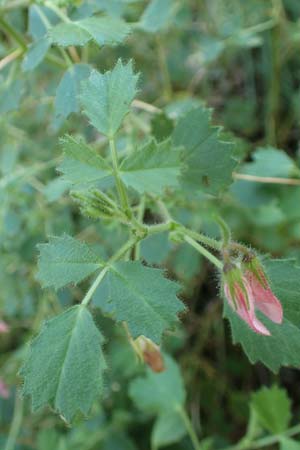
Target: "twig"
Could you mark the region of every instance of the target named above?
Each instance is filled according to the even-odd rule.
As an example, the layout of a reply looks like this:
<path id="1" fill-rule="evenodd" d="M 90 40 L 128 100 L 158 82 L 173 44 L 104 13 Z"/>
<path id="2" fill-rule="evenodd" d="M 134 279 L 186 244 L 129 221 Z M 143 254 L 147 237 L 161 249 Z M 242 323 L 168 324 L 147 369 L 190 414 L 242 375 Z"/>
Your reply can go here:
<path id="1" fill-rule="evenodd" d="M 244 174 L 233 172 L 233 178 L 252 182 L 256 182 L 269 184 L 273 184 L 294 185 L 299 185 L 300 187 L 300 179 L 285 178 L 277 177 L 267 177 Z"/>

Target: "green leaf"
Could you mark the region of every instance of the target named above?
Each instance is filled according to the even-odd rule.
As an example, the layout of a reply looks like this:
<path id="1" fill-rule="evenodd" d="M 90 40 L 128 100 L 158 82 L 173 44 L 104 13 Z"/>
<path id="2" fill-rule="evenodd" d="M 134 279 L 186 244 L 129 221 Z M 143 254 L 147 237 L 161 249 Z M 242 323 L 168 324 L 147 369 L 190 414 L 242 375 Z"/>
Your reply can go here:
<path id="1" fill-rule="evenodd" d="M 82 186 L 89 187 L 97 185 L 111 177 L 111 169 L 102 157 L 96 153 L 93 149 L 82 141 L 76 141 L 73 137 L 66 135 L 61 141 L 63 147 L 64 159 L 58 168 L 59 171 L 63 174 L 63 178 L 68 181 L 77 186 Z"/>
<path id="2" fill-rule="evenodd" d="M 242 172 L 247 174 L 259 176 L 280 177 L 291 177 L 300 175 L 300 171 L 295 163 L 283 150 L 279 150 L 271 147 L 265 148 L 259 148 L 251 155 L 253 158 L 253 162 L 245 164 L 242 169 Z"/>
<path id="3" fill-rule="evenodd" d="M 26 54 L 22 63 L 22 67 L 23 71 L 28 71 L 32 70 L 38 66 L 43 60 L 47 53 L 49 48 L 50 48 L 50 44 L 49 40 L 45 37 L 42 37 L 42 38 L 32 43 L 29 48 Z"/>
<path id="4" fill-rule="evenodd" d="M 91 40 L 93 40 L 99 45 L 114 45 L 122 42 L 129 33 L 130 29 L 129 25 L 122 20 L 103 16 L 97 17 L 89 17 L 79 21 L 61 23 L 49 30 L 48 33 L 51 42 L 65 47 L 73 45 L 78 46 L 82 46 Z"/>
<path id="5" fill-rule="evenodd" d="M 165 371 L 159 373 L 155 373 L 148 368 L 145 377 L 138 378 L 131 382 L 129 389 L 129 395 L 138 408 L 143 411 L 157 416 L 152 432 L 151 440 L 154 448 L 158 448 L 178 441 L 187 433 L 181 415 L 185 399 L 185 391 L 179 369 L 176 363 L 168 356 L 164 354 Z"/>
<path id="6" fill-rule="evenodd" d="M 291 402 L 287 395 L 286 391 L 275 385 L 270 388 L 264 387 L 252 395 L 251 402 L 251 406 L 255 411 L 258 421 L 263 428 L 274 434 L 278 434 L 284 432 L 288 427 L 291 417 Z"/>
<path id="7" fill-rule="evenodd" d="M 118 321 L 126 321 L 130 332 L 133 338 L 143 335 L 149 338 L 154 342 L 159 343 L 164 330 L 171 327 L 178 320 L 177 314 L 184 310 L 184 306 L 179 300 L 176 295 L 179 289 L 179 284 L 165 278 L 162 270 L 146 267 L 139 262 L 127 262 L 120 262 L 113 265 L 105 278 L 107 301 L 111 303 L 115 316 Z M 98 304 L 102 303 L 98 299 Z"/>
<path id="8" fill-rule="evenodd" d="M 86 64 L 75 64 L 70 67 L 64 74 L 57 88 L 55 102 L 55 121 L 56 125 L 60 125 L 62 121 L 66 118 L 73 112 L 79 112 L 79 104 L 78 97 L 80 88 L 80 84 L 82 80 L 88 78 L 90 71 L 90 66 Z"/>
<path id="9" fill-rule="evenodd" d="M 131 382 L 129 389 L 129 395 L 138 408 L 145 412 L 153 414 L 164 414 L 180 410 L 182 408 L 185 401 L 185 391 L 182 379 L 178 365 L 175 362 L 170 356 L 164 354 L 165 371 L 157 373 L 148 368 L 146 370 L 146 376 L 137 378 Z"/>
<path id="10" fill-rule="evenodd" d="M 203 107 L 199 107 L 190 111 L 184 116 L 180 118 L 173 132 L 173 141 L 176 146 L 181 146 L 184 148 L 183 159 L 186 165 L 186 169 L 183 173 L 182 180 L 183 185 L 192 190 L 198 190 L 200 189 L 212 194 L 222 193 L 232 182 L 232 173 L 237 163 L 233 158 L 233 144 L 219 140 L 220 129 L 211 125 L 211 112 Z"/>
<path id="11" fill-rule="evenodd" d="M 293 260 L 271 260 L 265 263 L 267 271 L 271 281 L 271 285 L 275 293 L 282 303 L 284 314 L 284 319 L 282 324 L 275 324 L 259 312 L 256 313 L 259 318 L 271 332 L 271 336 L 262 336 L 255 333 L 249 328 L 245 322 L 241 320 L 228 304 L 227 301 L 224 301 L 224 316 L 229 320 L 232 332 L 233 342 L 241 344 L 251 363 L 260 361 L 272 371 L 277 372 L 281 366 L 289 366 L 300 367 L 300 310 L 299 306 L 300 278 L 300 268 L 295 266 Z"/>
<path id="12" fill-rule="evenodd" d="M 300 442 L 298 441 L 296 441 L 287 437 L 282 437 L 280 440 L 280 450 L 300 450 Z"/>
<path id="13" fill-rule="evenodd" d="M 170 412 L 166 413 L 161 413 L 155 422 L 152 430 L 151 439 L 153 448 L 158 448 L 173 444 L 181 440 L 186 434 L 186 429 L 182 419 L 178 412 Z"/>
<path id="14" fill-rule="evenodd" d="M 179 149 L 173 147 L 170 140 L 158 143 L 153 139 L 142 148 L 138 150 L 125 159 L 120 168 L 121 176 L 125 184 L 135 189 L 140 193 L 148 192 L 156 194 L 160 194 L 166 187 L 178 187 L 178 178 L 180 174 L 180 153 Z"/>
<path id="15" fill-rule="evenodd" d="M 66 234 L 61 237 L 50 237 L 48 244 L 39 244 L 38 248 L 40 252 L 39 263 L 38 262 L 39 269 L 37 276 L 43 287 L 52 287 L 58 289 L 70 283 L 79 283 L 102 266 L 98 256 L 94 253 L 86 243 L 79 241 Z"/>
<path id="16" fill-rule="evenodd" d="M 174 17 L 178 7 L 178 1 L 170 0 L 164 0 L 163 2 L 160 0 L 151 0 L 144 11 L 140 19 L 139 27 L 146 31 L 150 32 L 155 33 L 166 28 L 172 24 Z"/>
<path id="17" fill-rule="evenodd" d="M 0 87 L 0 114 L 6 113 L 14 110 L 18 109 L 25 89 L 25 85 L 24 80 L 19 79 L 11 80 L 5 83 L 2 80 L 2 84 Z"/>
<path id="18" fill-rule="evenodd" d="M 81 102 L 85 113 L 94 127 L 103 134 L 112 138 L 119 128 L 125 116 L 129 111 L 129 107 L 136 94 L 136 86 L 138 79 L 138 75 L 133 73 L 132 65 L 131 61 L 126 64 L 123 64 L 119 59 L 113 70 L 102 74 L 94 70 L 87 81 L 82 82 Z"/>
<path id="19" fill-rule="evenodd" d="M 43 326 L 39 335 L 32 341 L 29 352 L 20 373 L 24 379 L 23 390 L 24 395 L 31 395 L 33 412 L 48 404 L 65 417 L 67 421 L 71 421 L 75 414 L 80 411 L 86 415 L 89 411 L 94 401 L 100 394 L 102 390 L 102 374 L 106 366 L 101 347 L 103 337 L 94 322 L 90 313 L 84 306 L 78 305 L 69 309 L 62 314 L 46 322 Z"/>

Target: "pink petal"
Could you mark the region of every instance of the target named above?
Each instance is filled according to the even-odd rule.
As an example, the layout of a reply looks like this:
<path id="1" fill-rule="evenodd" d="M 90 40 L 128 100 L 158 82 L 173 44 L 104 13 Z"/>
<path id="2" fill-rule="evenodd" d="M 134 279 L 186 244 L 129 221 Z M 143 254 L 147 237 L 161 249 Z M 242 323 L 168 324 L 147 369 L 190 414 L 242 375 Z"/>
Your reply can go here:
<path id="1" fill-rule="evenodd" d="M 10 396 L 9 390 L 6 384 L 0 379 L 0 397 L 4 398 L 5 399 L 9 398 L 9 394 Z"/>
<path id="2" fill-rule="evenodd" d="M 5 333 L 9 332 L 9 325 L 5 322 L 2 320 L 0 320 L 0 335 L 1 333 Z"/>
<path id="3" fill-rule="evenodd" d="M 237 305 L 237 309 L 234 308 L 234 303 L 231 297 L 229 288 L 225 283 L 224 289 L 226 297 L 230 305 L 240 317 L 243 321 L 247 323 L 250 328 L 254 331 L 259 334 L 270 336 L 271 333 L 269 331 L 257 317 L 256 318 L 254 307 L 254 299 L 251 288 L 247 281 L 244 279 L 244 286 L 246 290 L 248 298 L 249 304 L 249 310 L 247 307 L 247 302 L 244 293 L 241 288 L 237 284 L 235 287 L 235 298 Z"/>
<path id="4" fill-rule="evenodd" d="M 246 277 L 251 287 L 255 301 L 255 307 L 258 309 L 271 320 L 275 323 L 282 324 L 283 316 L 283 312 L 281 303 L 278 299 L 274 294 L 269 286 L 266 290 L 260 283 L 255 276 L 252 275 L 252 273 L 247 273 Z"/>

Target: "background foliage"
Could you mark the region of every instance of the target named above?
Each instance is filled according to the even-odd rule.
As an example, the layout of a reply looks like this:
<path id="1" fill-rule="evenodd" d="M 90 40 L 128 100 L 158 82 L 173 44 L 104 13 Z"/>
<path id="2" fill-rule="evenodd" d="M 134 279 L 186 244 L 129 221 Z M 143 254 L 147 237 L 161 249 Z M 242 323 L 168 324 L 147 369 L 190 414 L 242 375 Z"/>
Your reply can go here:
<path id="1" fill-rule="evenodd" d="M 297 439 L 300 395 L 298 370 L 279 366 L 299 367 L 299 302 L 300 226 L 300 156 L 299 152 L 300 110 L 300 8 L 298 0 L 180 0 L 117 0 L 51 1 L 1 0 L 0 5 L 0 143 L 0 223 L 1 269 L 0 318 L 10 326 L 9 333 L 1 333 L 0 379 L 9 387 L 9 395 L 0 397 L 0 444 L 5 450 L 96 449 L 112 450 L 155 449 L 165 446 L 171 449 L 228 449 L 261 448 L 300 449 Z M 129 235 L 126 227 L 109 218 L 106 203 L 100 221 L 93 217 L 95 197 L 83 200 L 80 192 L 93 181 L 104 189 L 111 189 L 113 173 L 107 163 L 107 140 L 118 130 L 115 147 L 119 156 L 125 158 L 119 170 L 134 202 L 141 194 L 146 199 L 143 214 L 146 224 L 157 224 L 166 213 L 156 199 L 160 194 L 174 217 L 184 225 L 216 238 L 221 237 L 213 215 L 220 214 L 229 225 L 235 238 L 281 261 L 265 263 L 276 293 L 283 301 L 287 319 L 281 329 L 275 326 L 270 339 L 254 335 L 225 307 L 231 325 L 222 319 L 223 303 L 219 296 L 219 281 L 213 266 L 186 244 L 169 238 L 167 233 L 153 234 L 142 241 L 138 250 L 145 264 L 115 262 L 113 271 L 94 293 L 92 314 L 78 306 L 89 286 L 86 279 L 120 248 Z M 137 279 L 148 293 L 155 286 L 166 293 L 164 301 L 174 309 L 166 312 L 161 304 L 162 321 L 150 320 L 146 331 L 155 343 L 183 306 L 176 296 L 179 281 L 182 287 L 180 297 L 188 311 L 177 326 L 163 335 L 166 371 L 156 375 L 139 363 L 122 326 L 112 320 L 114 307 L 123 304 L 117 294 L 127 295 L 121 277 L 126 276 L 138 291 Z M 30 400 L 15 394 L 23 382 L 18 370 L 27 353 L 29 340 L 38 334 L 45 319 L 50 319 L 32 348 L 41 356 L 38 369 L 29 357 L 22 371 L 35 377 L 32 383 L 26 379 L 23 390 L 32 395 L 32 407 L 38 411 L 32 414 Z M 64 419 L 73 418 L 77 392 L 84 392 L 84 402 L 70 427 L 53 409 L 64 412 Z M 127 326 L 135 338 L 141 333 L 137 318 L 144 314 L 135 307 Z M 46 366 L 52 353 L 49 338 L 59 351 L 50 376 Z M 68 357 L 77 348 L 85 358 L 68 365 Z M 65 387 L 57 371 L 63 360 L 68 378 Z M 184 147 L 184 171 L 179 171 L 180 149 Z M 114 302 L 103 302 L 104 292 L 113 292 Z M 69 342 L 64 341 L 66 326 L 75 337 Z M 128 311 L 121 310 L 117 321 L 128 320 Z M 98 353 L 98 359 L 89 358 L 88 352 Z M 76 284 L 54 292 L 71 281 Z M 163 278 L 161 268 L 166 269 L 169 279 Z M 39 409 L 49 401 L 52 408 Z M 212 115 L 203 106 L 213 107 Z M 72 263 L 76 257 L 81 269 Z M 92 350 L 85 341 L 94 342 Z M 60 397 L 60 389 L 69 393 Z"/>

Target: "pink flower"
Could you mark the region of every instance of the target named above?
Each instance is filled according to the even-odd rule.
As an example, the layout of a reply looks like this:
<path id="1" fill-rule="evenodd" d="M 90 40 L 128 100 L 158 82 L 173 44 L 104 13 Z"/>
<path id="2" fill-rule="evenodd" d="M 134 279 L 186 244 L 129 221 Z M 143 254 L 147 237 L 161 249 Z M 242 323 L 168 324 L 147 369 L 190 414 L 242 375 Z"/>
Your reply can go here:
<path id="1" fill-rule="evenodd" d="M 0 320 L 0 335 L 1 333 L 5 333 L 9 332 L 9 325 L 5 322 L 2 320 Z"/>
<path id="2" fill-rule="evenodd" d="M 259 310 L 272 321 L 278 324 L 282 322 L 283 316 L 281 303 L 273 293 L 267 281 L 263 271 L 258 276 L 256 272 L 252 272 L 249 268 L 244 272 L 236 266 L 232 264 L 225 264 L 224 269 L 224 292 L 229 304 L 235 311 L 239 315 L 241 319 L 245 321 L 252 330 L 259 334 L 270 336 L 270 332 L 260 320 L 256 317 L 255 310 Z"/>
<path id="3" fill-rule="evenodd" d="M 9 398 L 10 394 L 8 386 L 6 385 L 2 379 L 0 379 L 0 397 L 4 398 L 5 399 Z"/>
<path id="4" fill-rule="evenodd" d="M 283 319 L 283 312 L 281 303 L 272 291 L 267 281 L 262 285 L 261 283 L 252 272 L 249 271 L 245 273 L 245 277 L 250 286 L 252 291 L 255 298 L 255 306 L 266 316 L 275 323 L 281 324 Z"/>

